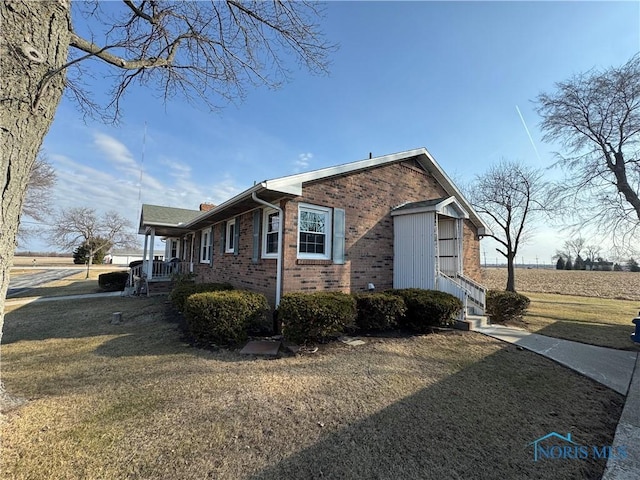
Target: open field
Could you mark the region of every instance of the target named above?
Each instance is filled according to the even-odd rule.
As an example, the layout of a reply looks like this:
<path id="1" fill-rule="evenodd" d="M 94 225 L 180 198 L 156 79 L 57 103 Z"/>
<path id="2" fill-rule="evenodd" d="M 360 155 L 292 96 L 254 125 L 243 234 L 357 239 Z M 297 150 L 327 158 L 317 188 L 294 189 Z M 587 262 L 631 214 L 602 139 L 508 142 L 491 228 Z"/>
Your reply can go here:
<path id="1" fill-rule="evenodd" d="M 610 445 L 622 407 L 623 397 L 542 357 L 475 333 L 458 332 L 401 338 L 369 338 L 360 348 L 338 344 L 322 345 L 318 353 L 267 360 L 241 356 L 234 351 L 221 350 L 213 352 L 195 349 L 183 342 L 162 297 L 143 298 L 107 298 L 27 304 L 8 308 L 3 341 L 3 376 L 8 390 L 31 400 L 27 405 L 7 413 L 3 430 L 1 479 L 117 478 L 173 479 L 194 478 L 242 479 L 327 478 L 465 478 L 484 479 L 529 478 L 597 479 L 601 476 L 605 460 L 547 461 L 533 462 L 530 442 L 552 431 L 568 432 L 583 445 Z M 109 320 L 113 311 L 123 311 L 124 325 L 110 325 Z"/>
<path id="2" fill-rule="evenodd" d="M 523 269 L 517 268 L 515 274 L 517 291 L 528 292 L 553 293 L 568 295 L 629 300 L 640 300 L 640 273 L 630 272 L 572 271 L 545 269 Z M 505 290 L 507 273 L 506 268 L 488 268 L 483 270 L 483 282 L 488 288 Z"/>
<path id="3" fill-rule="evenodd" d="M 35 265 L 38 267 L 49 266 L 74 266 L 73 257 L 43 257 L 21 256 L 14 256 L 13 265 L 17 267 L 26 267 L 24 266 L 33 267 L 34 263 L 33 262 L 34 258 L 36 261 Z"/>

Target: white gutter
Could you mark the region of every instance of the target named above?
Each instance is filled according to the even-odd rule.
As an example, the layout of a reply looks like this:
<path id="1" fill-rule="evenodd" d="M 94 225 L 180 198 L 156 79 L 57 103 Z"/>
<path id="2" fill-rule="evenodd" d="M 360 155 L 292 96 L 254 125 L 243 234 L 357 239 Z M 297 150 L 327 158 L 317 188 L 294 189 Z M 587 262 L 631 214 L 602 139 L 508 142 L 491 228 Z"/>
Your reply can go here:
<path id="1" fill-rule="evenodd" d="M 276 261 L 276 295 L 275 308 L 279 306 L 281 295 L 282 267 L 282 255 L 283 251 L 282 247 L 283 243 L 283 210 L 278 206 L 270 203 L 257 197 L 255 190 L 251 196 L 254 201 L 265 206 L 275 209 L 279 213 L 278 230 L 278 251 Z"/>

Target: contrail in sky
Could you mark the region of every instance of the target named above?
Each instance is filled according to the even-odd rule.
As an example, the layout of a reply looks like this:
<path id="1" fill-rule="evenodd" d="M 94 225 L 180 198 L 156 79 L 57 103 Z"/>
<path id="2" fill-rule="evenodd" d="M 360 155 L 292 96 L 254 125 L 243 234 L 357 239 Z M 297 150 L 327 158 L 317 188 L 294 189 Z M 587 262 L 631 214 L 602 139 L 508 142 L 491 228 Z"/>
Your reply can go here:
<path id="1" fill-rule="evenodd" d="M 524 119 L 518 106 L 516 105 L 515 107 L 518 113 L 523 125 L 526 132 L 528 136 L 537 158 L 540 163 L 542 163 L 542 161 L 540 157 L 536 146 Z"/>

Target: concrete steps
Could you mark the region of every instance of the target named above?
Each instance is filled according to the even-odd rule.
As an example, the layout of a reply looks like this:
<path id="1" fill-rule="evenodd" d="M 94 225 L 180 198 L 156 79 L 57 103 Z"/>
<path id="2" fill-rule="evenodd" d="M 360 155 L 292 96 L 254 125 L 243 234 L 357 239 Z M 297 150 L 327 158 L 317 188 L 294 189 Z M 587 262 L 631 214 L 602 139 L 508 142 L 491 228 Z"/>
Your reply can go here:
<path id="1" fill-rule="evenodd" d="M 467 314 L 463 320 L 456 322 L 455 327 L 462 330 L 469 331 L 474 331 L 480 328 L 486 327 L 490 324 L 487 316 L 479 315 L 471 315 Z"/>

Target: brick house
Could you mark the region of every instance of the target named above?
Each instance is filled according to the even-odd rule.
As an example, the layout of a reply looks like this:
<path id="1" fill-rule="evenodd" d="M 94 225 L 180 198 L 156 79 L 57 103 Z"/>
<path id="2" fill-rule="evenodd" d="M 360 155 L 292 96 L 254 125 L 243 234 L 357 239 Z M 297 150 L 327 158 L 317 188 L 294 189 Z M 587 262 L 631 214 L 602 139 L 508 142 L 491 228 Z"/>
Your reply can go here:
<path id="1" fill-rule="evenodd" d="M 166 238 L 165 259 L 176 258 L 196 275 L 197 282 L 229 282 L 236 287 L 264 293 L 274 307 L 286 292 L 336 290 L 347 292 L 382 291 L 386 289 L 414 287 L 443 290 L 456 295 L 478 314 L 484 314 L 484 289 L 481 285 L 479 242 L 487 227 L 426 149 L 422 148 L 260 182 L 218 206 L 203 204 L 199 211 L 143 205 L 139 233 L 145 234 L 145 258 L 152 258 L 154 235 Z M 147 266 L 147 277 L 159 276 Z"/>

